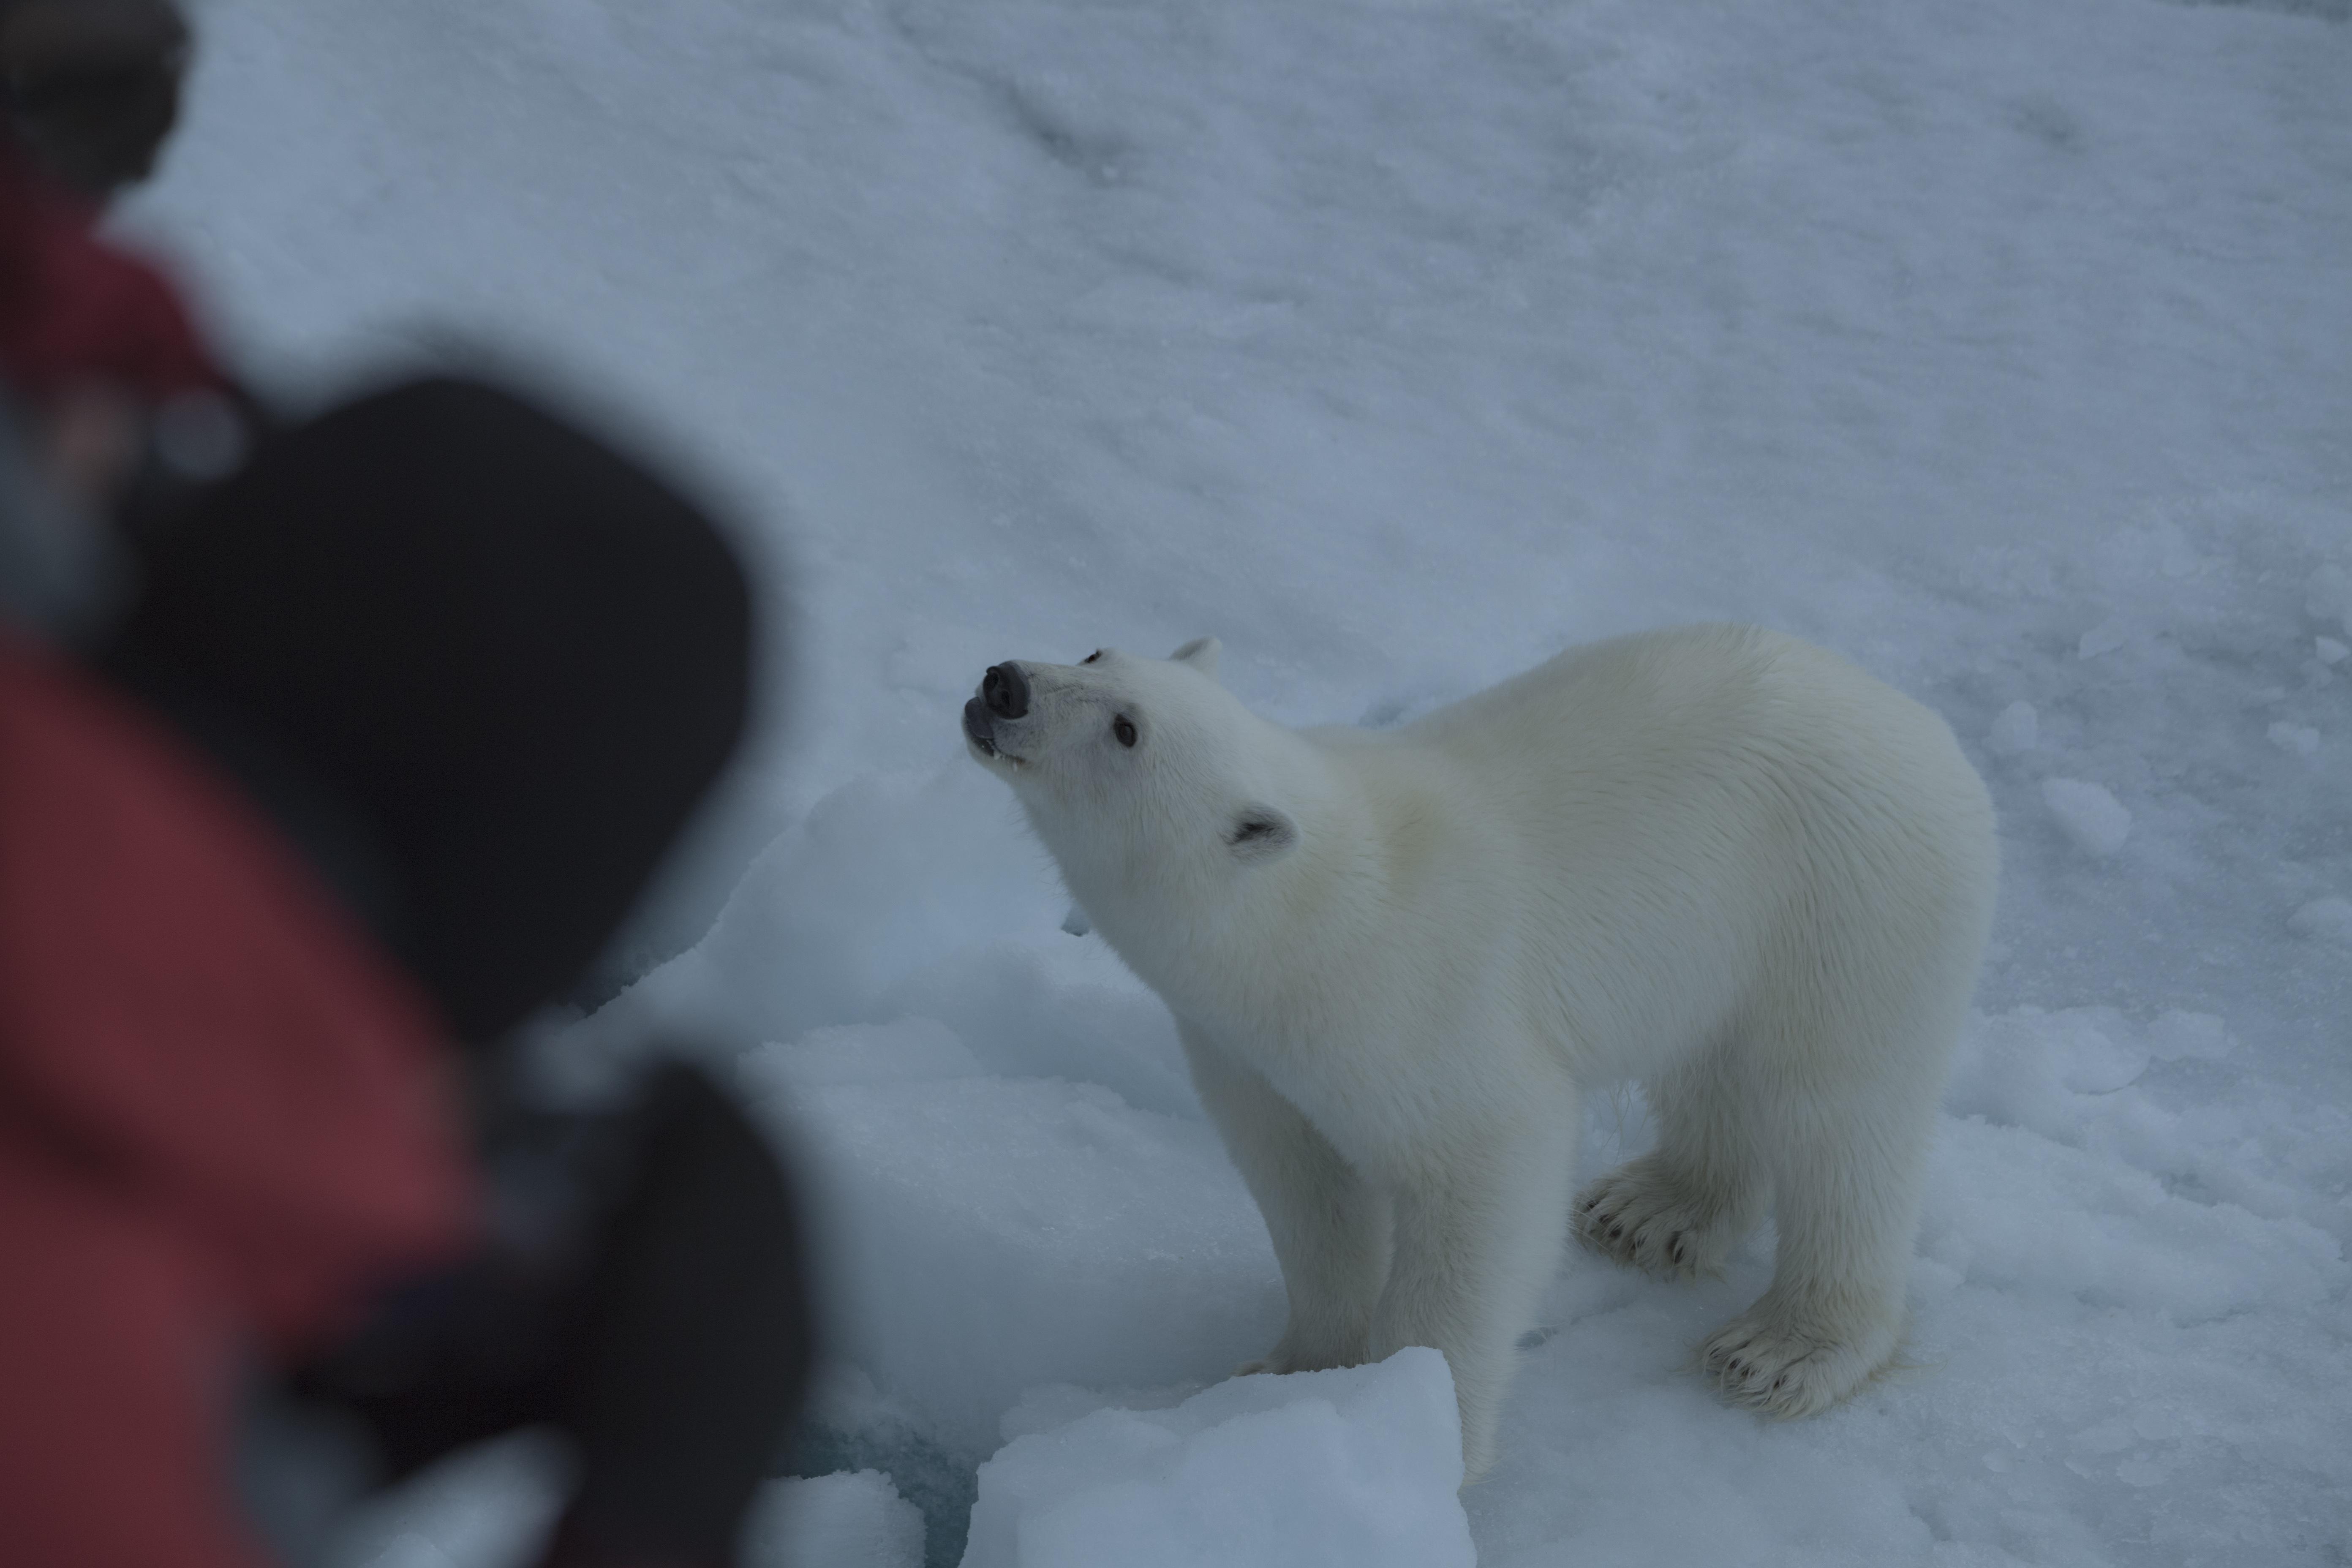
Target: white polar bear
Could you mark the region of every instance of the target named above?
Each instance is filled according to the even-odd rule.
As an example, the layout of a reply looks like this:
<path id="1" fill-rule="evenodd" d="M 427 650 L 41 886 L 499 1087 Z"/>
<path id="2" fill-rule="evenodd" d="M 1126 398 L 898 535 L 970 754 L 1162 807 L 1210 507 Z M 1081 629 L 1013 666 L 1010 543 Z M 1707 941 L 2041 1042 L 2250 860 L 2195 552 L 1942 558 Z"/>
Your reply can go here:
<path id="1" fill-rule="evenodd" d="M 1456 1378 L 1470 1474 L 1487 1468 L 1516 1352 L 1568 1230 L 1580 1086 L 1640 1079 L 1659 1128 L 1658 1145 L 1576 1195 L 1572 1224 L 1585 1244 L 1622 1263 L 1681 1277 L 1711 1271 L 1769 1210 L 1778 1218 L 1777 1272 L 1761 1298 L 1703 1345 L 1703 1366 L 1733 1401 L 1780 1415 L 1811 1415 L 1848 1395 L 1895 1355 L 1932 1118 L 1988 931 L 1998 869 L 1989 795 L 1938 716 L 1824 651 L 1759 629 L 1708 626 L 1638 635 L 1578 650 L 1395 731 L 1286 730 L 1256 718 L 1215 681 L 1216 642 L 1202 638 L 1164 662 L 1101 650 L 1075 667 L 1023 661 L 992 667 L 963 720 L 972 753 L 1009 783 L 1093 926 L 1172 1009 L 1199 1091 L 1265 1217 L 1290 1297 L 1287 1331 L 1254 1372 L 1358 1364 L 1409 1344 L 1441 1349 Z"/>

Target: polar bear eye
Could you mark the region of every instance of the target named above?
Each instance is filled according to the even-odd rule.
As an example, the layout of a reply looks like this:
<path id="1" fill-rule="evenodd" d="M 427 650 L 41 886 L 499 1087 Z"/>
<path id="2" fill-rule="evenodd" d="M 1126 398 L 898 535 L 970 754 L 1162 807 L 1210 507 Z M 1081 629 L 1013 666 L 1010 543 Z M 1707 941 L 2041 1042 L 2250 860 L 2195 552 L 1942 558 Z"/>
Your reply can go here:
<path id="1" fill-rule="evenodd" d="M 1125 715 L 1116 717 L 1112 728 L 1114 735 L 1122 746 L 1131 748 L 1137 743 L 1137 729 Z"/>
<path id="2" fill-rule="evenodd" d="M 1102 650 L 1097 649 L 1081 661 L 1082 664 L 1092 664 L 1097 662 L 1102 656 Z"/>

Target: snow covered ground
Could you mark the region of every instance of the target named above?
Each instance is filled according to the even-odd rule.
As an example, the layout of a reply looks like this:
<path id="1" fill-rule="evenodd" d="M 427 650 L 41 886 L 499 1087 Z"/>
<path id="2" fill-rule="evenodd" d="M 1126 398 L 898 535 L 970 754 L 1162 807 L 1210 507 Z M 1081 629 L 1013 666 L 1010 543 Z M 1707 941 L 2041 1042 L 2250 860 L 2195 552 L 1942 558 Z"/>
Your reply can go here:
<path id="1" fill-rule="evenodd" d="M 1773 1426 L 1717 1405 L 1682 1363 L 1767 1277 L 1769 1234 L 1720 1282 L 1683 1290 L 1571 1258 L 1555 1284 L 1506 1424 L 1507 1461 L 1462 1500 L 1482 1564 L 2337 1563 L 2352 1548 L 2352 29 L 2342 0 L 2248 5 L 2110 0 L 1286 1 L 785 0 L 212 0 L 184 130 L 127 226 L 179 256 L 219 332 L 259 380 L 295 398 L 461 343 L 560 383 L 704 476 L 791 606 L 772 689 L 785 711 L 623 963 L 628 973 L 698 942 L 575 1031 L 583 1051 L 655 1017 L 698 1019 L 800 1152 L 824 1203 L 840 1356 L 793 1482 L 763 1517 L 761 1552 L 903 1565 L 958 1557 L 982 1460 L 1109 1401 L 1171 1408 L 1271 1340 L 1281 1292 L 1261 1226 L 1191 1098 L 1165 1018 L 1096 941 L 1062 934 L 1060 898 L 1001 789 L 961 759 L 955 713 L 986 663 L 1223 637 L 1228 684 L 1282 721 L 1391 722 L 1600 635 L 1696 618 L 1759 620 L 1832 646 L 1948 716 L 2003 811 L 2004 907 L 1942 1132 L 1915 1275 L 1911 1365 L 1822 1419 Z M 431 1522 L 373 1536 L 353 1561 L 488 1561 L 513 1531 Z M 1635 1099 L 1596 1110 L 1583 1163 L 1597 1172 L 1647 1136 Z M 510 1456 L 487 1486 L 530 1491 Z"/>

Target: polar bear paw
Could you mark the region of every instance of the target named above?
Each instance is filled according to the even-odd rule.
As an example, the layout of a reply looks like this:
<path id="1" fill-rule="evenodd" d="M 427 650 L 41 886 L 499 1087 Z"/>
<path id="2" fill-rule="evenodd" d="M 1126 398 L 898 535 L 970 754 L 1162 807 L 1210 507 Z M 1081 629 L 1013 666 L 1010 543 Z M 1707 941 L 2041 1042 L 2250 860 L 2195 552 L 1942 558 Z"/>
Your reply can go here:
<path id="1" fill-rule="evenodd" d="M 1696 1201 L 1681 1184 L 1639 1159 L 1589 1185 L 1577 1197 L 1574 1217 L 1577 1238 L 1587 1247 L 1620 1264 L 1654 1274 L 1689 1279 L 1719 1273 L 1724 1259 L 1738 1237 L 1721 1219 L 1719 1206 Z"/>
<path id="2" fill-rule="evenodd" d="M 1891 1330 L 1844 1336 L 1786 1325 L 1752 1313 L 1726 1325 L 1700 1347 L 1696 1360 L 1729 1403 L 1780 1418 L 1801 1418 L 1815 1415 L 1843 1400 L 1892 1360 L 1895 1337 Z"/>

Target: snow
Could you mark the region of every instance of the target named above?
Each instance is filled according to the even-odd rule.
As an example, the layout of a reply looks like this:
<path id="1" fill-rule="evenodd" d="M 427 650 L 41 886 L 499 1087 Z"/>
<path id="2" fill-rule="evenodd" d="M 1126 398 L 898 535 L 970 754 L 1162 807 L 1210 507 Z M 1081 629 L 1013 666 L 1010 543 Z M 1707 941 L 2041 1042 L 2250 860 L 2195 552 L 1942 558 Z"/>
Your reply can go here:
<path id="1" fill-rule="evenodd" d="M 2319 731 L 2315 727 L 2279 721 L 2269 726 L 2266 735 L 2272 744 L 2295 755 L 2311 756 L 2320 749 L 2321 738 Z"/>
<path id="2" fill-rule="evenodd" d="M 2336 896 L 2314 900 L 2296 910 L 2288 922 L 2289 929 L 2299 936 L 2352 945 L 2352 900 Z"/>
<path id="3" fill-rule="evenodd" d="M 2004 893 L 1993 946 L 1937 1138 L 1904 1366 L 1823 1418 L 1772 1426 L 1720 1407 L 1685 1369 L 1690 1349 L 1769 1277 L 1769 1230 L 1714 1280 L 1679 1289 L 1570 1258 L 1551 1288 L 1505 1421 L 1505 1462 L 1462 1500 L 1481 1563 L 2323 1563 L 2352 1555 L 2352 791 L 2346 788 L 2352 629 L 2352 30 L 2340 5 L 1799 0 L 1477 5 L 703 0 L 699 3 L 215 0 L 178 141 L 125 226 L 181 258 L 215 327 L 259 381 L 294 399 L 450 352 L 505 365 L 694 471 L 732 513 L 791 629 L 769 659 L 776 720 L 613 970 L 636 983 L 561 1042 L 584 1070 L 654 1031 L 708 1040 L 817 1192 L 835 1365 L 793 1465 L 877 1543 L 919 1509 L 927 1563 L 954 1563 L 1008 1413 L 1163 1412 L 1270 1342 L 1282 1298 L 1265 1234 L 1192 1099 L 1165 1015 L 1070 913 L 1004 793 L 961 759 L 955 713 L 987 663 L 1221 636 L 1228 683 L 1280 721 L 1391 723 L 1595 637 L 1701 617 L 1761 621 L 1829 645 L 1944 712 L 1985 774 L 2003 819 Z M 1594 1097 L 1580 1175 L 1639 1152 L 1649 1130 L 1634 1094 Z M 489 1533 L 452 1528 L 448 1561 L 492 1561 Z"/>
<path id="4" fill-rule="evenodd" d="M 1995 718 L 1986 738 L 1986 745 L 1991 752 L 2003 756 L 2014 756 L 2033 749 L 2038 741 L 2038 714 L 2031 703 L 2020 700 L 2009 704 Z"/>
<path id="5" fill-rule="evenodd" d="M 2080 658 L 2090 659 L 2113 652 L 2126 646 L 2129 635 L 2119 623 L 2110 620 L 2084 633 L 2078 641 L 2077 655 Z"/>
<path id="6" fill-rule="evenodd" d="M 2352 616 L 2352 573 L 2336 562 L 2321 563 L 2313 573 L 2305 595 L 2305 612 L 2318 620 Z"/>
<path id="7" fill-rule="evenodd" d="M 566 1456 L 543 1434 L 529 1433 L 496 1441 L 454 1456 L 362 1508 L 326 1553 L 326 1568 L 521 1568 L 531 1562 L 562 1504 L 568 1483 Z M 925 1554 L 921 1512 L 900 1497 L 888 1477 L 871 1469 L 769 1481 L 755 1499 L 740 1544 L 741 1568 L 919 1568 Z"/>
<path id="8" fill-rule="evenodd" d="M 1316 1568 L 1471 1568 L 1476 1557 L 1458 1494 L 1463 1474 L 1458 1413 L 1444 1357 L 1426 1348 L 1406 1348 L 1379 1365 L 1227 1381 L 1167 1409 L 1104 1408 L 1038 1433 L 1007 1432 L 1011 1441 L 982 1468 L 964 1568 L 1097 1568 L 1109 1551 L 1131 1568 L 1184 1568 L 1195 1564 L 1244 1562 Z"/>

